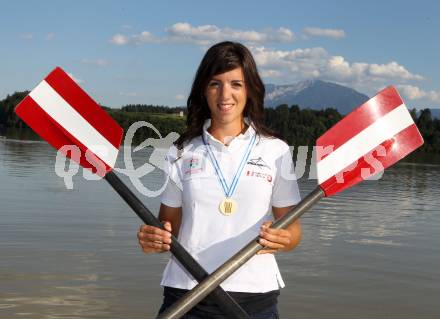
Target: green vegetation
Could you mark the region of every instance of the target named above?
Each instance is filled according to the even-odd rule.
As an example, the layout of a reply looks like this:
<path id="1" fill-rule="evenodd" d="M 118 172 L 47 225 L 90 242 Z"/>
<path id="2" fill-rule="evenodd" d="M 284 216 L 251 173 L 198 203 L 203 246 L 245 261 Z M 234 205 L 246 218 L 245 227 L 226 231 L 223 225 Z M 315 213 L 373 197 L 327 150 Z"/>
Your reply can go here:
<path id="1" fill-rule="evenodd" d="M 321 111 L 306 109 L 300 109 L 298 105 L 289 106 L 284 104 L 277 107 L 266 109 L 266 124 L 274 130 L 280 133 L 290 145 L 298 146 L 303 145 L 315 145 L 315 140 L 342 118 L 341 114 L 336 109 L 330 108 Z M 150 123 L 159 130 L 163 137 L 172 132 L 182 133 L 185 128 L 185 108 L 180 107 L 172 108 L 164 106 L 144 105 L 137 105 L 127 105 L 119 109 L 104 107 L 107 112 L 127 131 L 131 124 L 138 121 L 145 121 Z M 418 114 L 413 109 L 411 113 L 426 143 L 417 152 L 440 154 L 440 119 L 433 119 L 429 109 L 423 109 Z M 30 92 L 16 92 L 0 102 L 0 129 L 10 128 L 25 129 L 28 127 L 13 113 L 14 107 Z M 135 142 L 141 142 L 149 137 L 159 138 L 152 130 L 144 127 L 137 132 L 135 138 Z"/>
<path id="2" fill-rule="evenodd" d="M 431 113 L 430 109 L 423 109 L 420 113 L 417 119 L 415 120 L 416 124 L 420 131 L 423 137 L 425 142 L 420 150 L 426 153 L 435 153 L 440 154 L 440 119 L 433 119 Z M 416 112 L 412 112 L 413 118 L 415 118 L 414 113 Z"/>
<path id="3" fill-rule="evenodd" d="M 14 110 L 15 106 L 30 92 L 28 90 L 23 92 L 16 92 L 12 95 L 8 95 L 4 100 L 0 101 L 0 129 L 5 128 L 16 128 L 20 129 L 29 127 L 15 115 Z"/>
<path id="4" fill-rule="evenodd" d="M 140 112 L 157 113 L 176 114 L 180 112 L 180 111 L 184 112 L 186 109 L 186 107 L 173 107 L 161 106 L 151 105 L 135 104 L 130 104 L 121 108 L 122 111 L 129 112 Z"/>
<path id="5" fill-rule="evenodd" d="M 322 110 L 300 109 L 300 107 L 296 105 L 289 107 L 285 104 L 284 104 L 272 109 L 270 108 L 266 109 L 266 125 L 268 126 L 277 132 L 287 141 L 289 145 L 295 146 L 306 145 L 314 145 L 317 138 L 339 121 L 342 117 L 340 113 L 335 109 L 329 108 Z"/>
<path id="6" fill-rule="evenodd" d="M 150 123 L 158 130 L 163 137 L 172 132 L 176 132 L 182 134 L 186 126 L 186 117 L 182 116 L 182 118 L 179 114 L 159 113 L 137 112 L 129 112 L 116 109 L 112 109 L 108 112 L 119 124 L 124 130 L 125 133 L 133 122 L 144 121 Z M 134 142 L 137 144 L 142 142 L 147 138 L 159 138 L 155 132 L 147 127 L 143 127 L 136 132 Z"/>

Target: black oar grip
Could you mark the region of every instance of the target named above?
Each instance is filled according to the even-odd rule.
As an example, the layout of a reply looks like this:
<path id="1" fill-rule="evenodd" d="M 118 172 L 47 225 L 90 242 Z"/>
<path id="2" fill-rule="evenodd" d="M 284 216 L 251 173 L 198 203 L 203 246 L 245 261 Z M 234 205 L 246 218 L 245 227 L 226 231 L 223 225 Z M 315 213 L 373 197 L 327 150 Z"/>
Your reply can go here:
<path id="1" fill-rule="evenodd" d="M 132 209 L 142 221 L 149 225 L 164 229 L 163 225 L 137 197 L 119 178 L 112 170 L 104 176 L 108 182 Z M 208 277 L 208 273 L 203 268 L 184 248 L 172 234 L 172 238 L 171 252 L 176 258 L 191 274 L 195 279 L 199 282 Z M 232 297 L 220 287 L 217 287 L 209 296 L 216 302 L 222 311 L 229 317 L 239 319 L 249 319 L 248 315 Z"/>

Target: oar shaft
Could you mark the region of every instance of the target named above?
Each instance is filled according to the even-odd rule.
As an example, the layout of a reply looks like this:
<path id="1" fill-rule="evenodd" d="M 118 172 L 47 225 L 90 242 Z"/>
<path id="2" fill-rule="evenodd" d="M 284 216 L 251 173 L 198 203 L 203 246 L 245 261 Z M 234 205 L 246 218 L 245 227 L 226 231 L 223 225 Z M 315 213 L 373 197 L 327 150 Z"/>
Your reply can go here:
<path id="1" fill-rule="evenodd" d="M 163 226 L 160 222 L 151 212 L 123 182 L 119 178 L 113 171 L 106 174 L 105 178 L 116 191 L 134 211 L 142 221 L 149 225 L 164 229 Z M 184 248 L 172 234 L 171 252 L 176 258 L 191 274 L 195 279 L 199 282 L 208 277 L 208 273 L 203 268 Z M 211 296 L 228 317 L 239 319 L 248 319 L 249 317 L 245 311 L 240 306 L 237 302 L 220 287 L 218 287 L 212 291 Z"/>
<path id="2" fill-rule="evenodd" d="M 157 319 L 175 319 L 180 318 L 231 275 L 256 253 L 263 248 L 258 242 L 259 237 L 257 237 L 237 253 L 215 271 L 207 278 L 186 294 L 163 313 Z M 325 195 L 319 186 L 291 210 L 273 224 L 271 227 L 277 229 L 284 228 L 296 220 Z"/>

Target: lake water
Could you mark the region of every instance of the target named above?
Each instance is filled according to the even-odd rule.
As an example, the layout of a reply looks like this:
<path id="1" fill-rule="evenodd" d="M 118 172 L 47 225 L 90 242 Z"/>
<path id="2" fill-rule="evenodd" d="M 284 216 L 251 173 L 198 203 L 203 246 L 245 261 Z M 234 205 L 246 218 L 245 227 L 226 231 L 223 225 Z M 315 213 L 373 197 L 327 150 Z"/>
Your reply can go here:
<path id="1" fill-rule="evenodd" d="M 144 255 L 138 247 L 136 233 L 141 222 L 105 181 L 87 181 L 80 175 L 73 177 L 74 189 L 67 190 L 62 179 L 55 174 L 55 151 L 45 143 L 0 138 L 0 319 L 28 318 L 67 319 L 90 318 L 153 318 L 161 302 L 160 276 L 169 254 Z M 279 307 L 282 318 L 412 318 L 440 318 L 440 164 L 400 163 L 386 171 L 382 179 L 375 181 L 367 181 L 339 195 L 324 199 L 302 218 L 303 236 L 301 244 L 294 252 L 276 255 L 287 287 L 282 290 Z M 153 190 L 160 187 L 162 176 L 161 171 L 156 169 L 141 180 Z M 299 181 L 303 197 L 316 186 L 316 181 L 304 179 Z M 159 198 L 149 198 L 137 193 L 148 207 L 156 212 L 159 206 Z M 137 166 L 147 162 L 150 154 L 146 151 L 136 155 Z M 120 158 L 116 167 L 125 167 Z"/>

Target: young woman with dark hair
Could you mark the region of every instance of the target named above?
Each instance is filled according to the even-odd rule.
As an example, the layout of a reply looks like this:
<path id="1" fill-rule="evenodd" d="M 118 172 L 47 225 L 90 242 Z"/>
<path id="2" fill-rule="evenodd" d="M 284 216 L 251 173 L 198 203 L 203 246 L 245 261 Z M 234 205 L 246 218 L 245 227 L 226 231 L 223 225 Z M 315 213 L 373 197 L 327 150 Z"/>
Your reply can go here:
<path id="1" fill-rule="evenodd" d="M 232 256 L 257 235 L 265 248 L 232 275 L 222 285 L 254 319 L 278 318 L 277 303 L 279 288 L 284 286 L 274 255 L 278 251 L 290 251 L 298 245 L 301 235 L 301 228 L 299 220 L 284 230 L 275 230 L 268 227 L 274 219 L 281 217 L 300 200 L 296 179 L 291 173 L 292 161 L 288 146 L 264 125 L 264 108 L 263 103 L 265 90 L 254 60 L 248 49 L 240 43 L 222 42 L 211 47 L 206 53 L 197 71 L 187 103 L 187 128 L 169 151 L 167 158 L 168 179 L 166 188 L 162 196 L 159 217 L 167 230 L 145 225 L 141 226 L 138 235 L 140 246 L 145 253 L 169 251 L 172 232 L 192 256 L 210 273 Z M 165 269 L 161 284 L 164 288 L 164 299 L 161 313 L 197 283 L 172 256 Z M 218 306 L 206 298 L 183 318 L 225 318 Z"/>
<path id="2" fill-rule="evenodd" d="M 206 120 L 212 117 L 206 98 L 206 89 L 210 80 L 216 75 L 240 68 L 242 69 L 247 97 L 246 105 L 243 111 L 243 117 L 248 117 L 252 123 L 258 134 L 266 136 L 277 136 L 276 133 L 268 129 L 264 123 L 264 103 L 265 87 L 258 73 L 254 59 L 248 49 L 240 43 L 228 42 L 221 42 L 210 48 L 206 53 L 197 71 L 187 102 L 188 113 L 187 120 L 187 129 L 176 142 L 177 146 L 181 148 L 183 143 L 202 134 L 202 127 Z"/>

